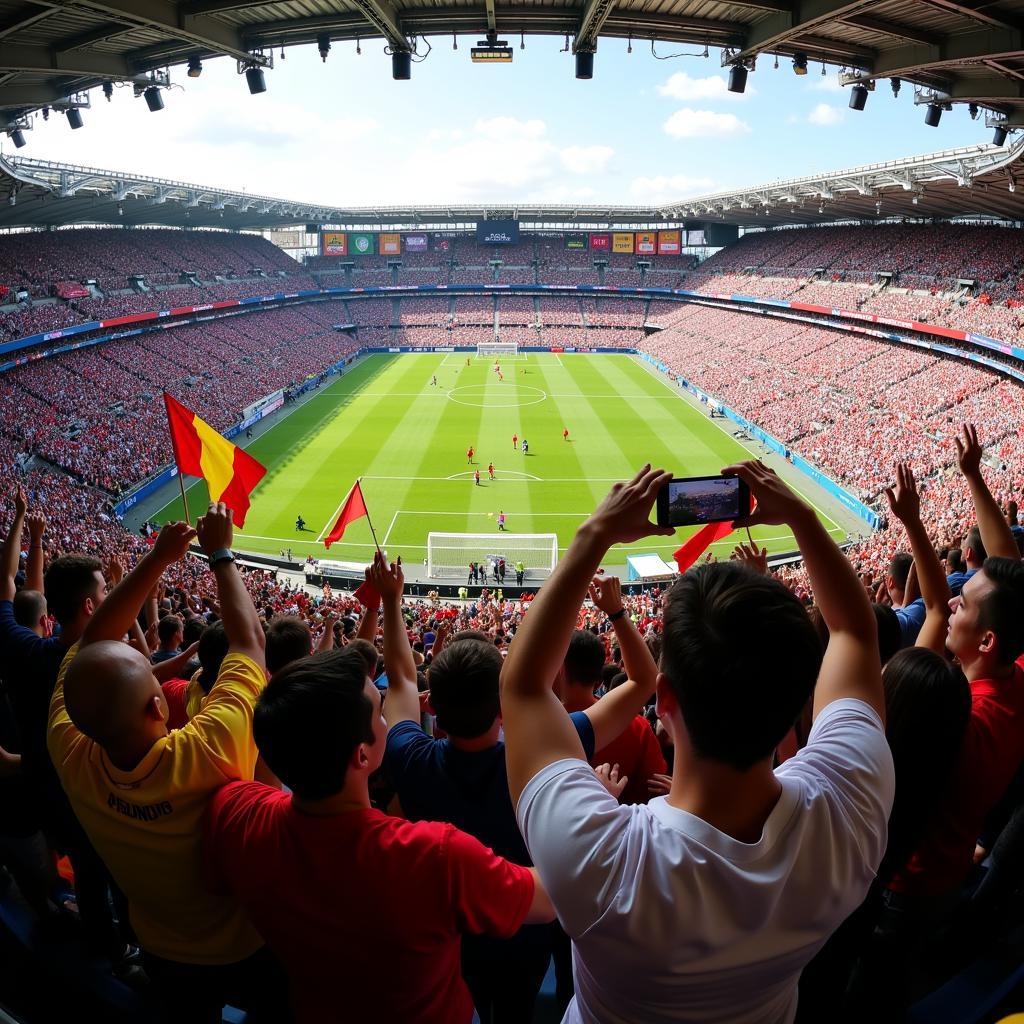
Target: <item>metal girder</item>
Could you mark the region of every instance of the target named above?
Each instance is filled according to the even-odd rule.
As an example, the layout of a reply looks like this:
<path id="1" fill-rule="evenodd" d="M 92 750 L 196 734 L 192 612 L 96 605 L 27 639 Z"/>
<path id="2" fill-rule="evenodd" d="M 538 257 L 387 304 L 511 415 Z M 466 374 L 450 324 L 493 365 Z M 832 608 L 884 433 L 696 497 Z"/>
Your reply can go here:
<path id="1" fill-rule="evenodd" d="M 134 72 L 125 57 L 112 53 L 68 51 L 60 52 L 45 46 L 28 46 L 0 42 L 0 69 L 24 72 L 60 74 L 101 78 L 123 79 L 131 77 Z"/>
<path id="2" fill-rule="evenodd" d="M 981 23 L 996 27 L 1013 28 L 1017 26 L 1008 17 L 1001 17 L 997 14 L 983 8 L 992 8 L 994 4 L 986 2 L 979 3 L 968 0 L 922 0 L 927 4 L 947 12 L 953 13 Z"/>
<path id="3" fill-rule="evenodd" d="M 598 36 L 605 22 L 614 8 L 615 0 L 587 0 L 572 47 L 573 54 L 580 51 L 591 51 L 596 49 Z M 494 0 L 487 0 L 490 4 Z"/>
<path id="4" fill-rule="evenodd" d="M 75 0 L 73 7 L 101 13 L 112 20 L 133 26 L 153 29 L 166 36 L 218 54 L 222 54 L 253 63 L 263 64 L 268 63 L 267 59 L 249 52 L 244 45 L 241 35 L 235 28 L 205 15 L 181 15 L 172 0 Z"/>
<path id="5" fill-rule="evenodd" d="M 940 43 L 942 38 L 940 34 L 923 29 L 867 15 L 853 15 L 841 19 L 844 23 L 867 30 L 915 42 L 934 44 Z"/>
<path id="6" fill-rule="evenodd" d="M 496 30 L 495 0 L 485 0 L 486 15 L 488 31 L 493 32 L 497 31 Z"/>
<path id="7" fill-rule="evenodd" d="M 31 5 L 16 11 L 0 25 L 0 38 L 7 36 L 27 28 L 49 17 L 60 9 L 55 5 L 45 5 L 41 6 Z"/>
<path id="8" fill-rule="evenodd" d="M 389 43 L 393 47 L 400 50 L 410 50 L 409 43 L 402 28 L 396 11 L 388 0 L 352 0 L 353 5 L 361 11 L 365 17 Z"/>
<path id="9" fill-rule="evenodd" d="M 790 44 L 795 38 L 825 27 L 833 22 L 856 15 L 876 5 L 879 0 L 797 0 L 792 9 L 777 12 L 754 24 L 745 35 L 744 44 L 740 51 L 731 55 L 727 60 L 723 54 L 723 63 L 737 63 L 754 58 L 763 51 L 770 51 Z"/>
<path id="10" fill-rule="evenodd" d="M 0 91 L 0 109 L 35 109 L 51 105 L 67 96 L 69 90 L 52 84 L 41 84 L 4 86 Z"/>

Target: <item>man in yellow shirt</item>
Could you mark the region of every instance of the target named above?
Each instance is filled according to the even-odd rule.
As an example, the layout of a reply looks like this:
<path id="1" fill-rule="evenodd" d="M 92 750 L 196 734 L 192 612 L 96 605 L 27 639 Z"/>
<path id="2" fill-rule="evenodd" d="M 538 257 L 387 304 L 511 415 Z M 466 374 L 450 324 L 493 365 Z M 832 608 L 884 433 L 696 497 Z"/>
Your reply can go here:
<path id="1" fill-rule="evenodd" d="M 102 603 L 62 665 L 50 708 L 48 747 L 61 782 L 83 827 L 129 900 L 132 923 L 147 954 L 147 966 L 173 1021 L 219 1021 L 221 1007 L 227 1000 L 250 1009 L 250 1019 L 287 1020 L 287 1004 L 279 968 L 227 889 L 213 889 L 202 871 L 202 820 L 210 795 L 227 782 L 252 779 L 257 755 L 252 735 L 252 710 L 265 684 L 264 631 L 231 554 L 232 530 L 231 511 L 223 503 L 213 504 L 194 530 L 182 522 L 165 525 L 151 550 Z M 202 710 L 183 728 L 167 732 L 167 704 L 148 660 L 122 640 L 147 596 L 167 568 L 187 553 L 190 541 L 197 535 L 215 576 L 229 650 Z"/>

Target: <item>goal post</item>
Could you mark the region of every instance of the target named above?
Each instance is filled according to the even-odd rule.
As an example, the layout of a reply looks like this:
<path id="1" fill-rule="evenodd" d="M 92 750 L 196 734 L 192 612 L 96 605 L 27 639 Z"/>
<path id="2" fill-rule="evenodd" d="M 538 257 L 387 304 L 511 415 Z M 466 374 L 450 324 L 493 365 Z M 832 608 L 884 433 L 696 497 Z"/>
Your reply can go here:
<path id="1" fill-rule="evenodd" d="M 558 539 L 556 534 L 515 534 L 500 532 L 480 534 L 429 532 L 427 540 L 427 570 L 429 578 L 446 579 L 467 579 L 469 565 L 474 562 L 485 567 L 488 581 L 494 580 L 494 566 L 503 558 L 506 564 L 505 583 L 515 583 L 516 564 L 521 561 L 524 566 L 524 580 L 536 581 L 547 577 L 554 570 L 558 556 Z"/>
<path id="2" fill-rule="evenodd" d="M 477 348 L 477 357 L 516 356 L 519 354 L 519 346 L 517 342 L 499 341 L 491 341 L 487 342 L 479 342 Z"/>

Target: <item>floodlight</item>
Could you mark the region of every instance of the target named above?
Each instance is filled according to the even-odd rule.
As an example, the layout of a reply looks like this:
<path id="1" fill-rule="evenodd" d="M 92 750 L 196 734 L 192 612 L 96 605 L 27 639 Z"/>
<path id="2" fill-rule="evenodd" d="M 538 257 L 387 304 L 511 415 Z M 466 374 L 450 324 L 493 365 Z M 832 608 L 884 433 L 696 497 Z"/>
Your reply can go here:
<path id="1" fill-rule="evenodd" d="M 393 80 L 400 81 L 411 80 L 411 53 L 407 50 L 396 50 L 391 54 L 392 60 L 392 74 Z"/>
<path id="2" fill-rule="evenodd" d="M 1007 129 L 1000 125 L 995 127 L 992 141 L 993 145 L 1002 147 L 1005 143 L 1008 135 Z"/>
<path id="3" fill-rule="evenodd" d="M 102 91 L 108 102 L 112 101 L 113 89 L 113 82 L 105 81 L 102 86 Z"/>
<path id="4" fill-rule="evenodd" d="M 594 51 L 590 50 L 579 50 L 575 55 L 575 78 L 581 80 L 588 80 L 593 79 Z"/>
<path id="5" fill-rule="evenodd" d="M 793 67 L 794 73 L 798 76 L 806 76 L 808 69 L 808 59 L 806 54 L 802 53 L 796 53 L 793 58 Z"/>
<path id="6" fill-rule="evenodd" d="M 925 124 L 930 127 L 938 127 L 942 112 L 942 106 L 935 102 L 927 104 L 925 119 Z"/>
<path id="7" fill-rule="evenodd" d="M 156 85 L 151 85 L 145 89 L 143 95 L 148 107 L 151 112 L 156 112 L 164 108 L 164 104 L 161 91 Z"/>
<path id="8" fill-rule="evenodd" d="M 245 71 L 245 75 L 250 94 L 254 95 L 266 92 L 266 83 L 263 69 L 257 66 L 250 66 Z"/>
<path id="9" fill-rule="evenodd" d="M 9 133 L 10 138 L 16 148 L 22 148 L 27 144 L 23 132 L 20 128 L 16 128 Z"/>
<path id="10" fill-rule="evenodd" d="M 865 107 L 868 95 L 868 90 L 866 86 L 862 84 L 856 84 L 851 89 L 849 103 L 849 108 L 856 111 L 863 111 Z"/>
<path id="11" fill-rule="evenodd" d="M 187 77 L 194 79 L 198 79 L 202 73 L 202 63 L 198 57 L 189 57 L 188 64 Z"/>
<path id="12" fill-rule="evenodd" d="M 317 38 L 318 51 L 323 62 L 326 62 L 327 57 L 331 48 L 330 37 L 326 34 L 320 34 Z M 357 41 L 357 48 L 358 46 L 358 39 Z"/>
<path id="13" fill-rule="evenodd" d="M 727 88 L 729 92 L 740 94 L 744 93 L 747 81 L 748 71 L 744 65 L 740 64 L 735 64 L 730 69 Z"/>
<path id="14" fill-rule="evenodd" d="M 895 77 L 890 79 L 890 84 L 894 98 L 898 97 L 900 90 L 901 84 L 901 80 Z"/>
<path id="15" fill-rule="evenodd" d="M 81 128 L 83 125 L 83 120 L 80 112 L 77 108 L 69 107 L 65 112 L 69 126 L 74 130 Z"/>

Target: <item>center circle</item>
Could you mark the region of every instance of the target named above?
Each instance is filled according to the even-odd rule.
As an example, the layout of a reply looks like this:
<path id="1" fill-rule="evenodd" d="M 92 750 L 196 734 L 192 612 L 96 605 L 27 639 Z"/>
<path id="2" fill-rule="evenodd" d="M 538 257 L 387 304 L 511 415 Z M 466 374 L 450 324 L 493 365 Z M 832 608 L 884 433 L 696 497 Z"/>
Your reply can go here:
<path id="1" fill-rule="evenodd" d="M 451 401 L 465 406 L 485 408 L 519 408 L 543 402 L 548 396 L 546 391 L 528 385 L 510 384 L 509 386 L 467 385 L 448 390 L 447 396 Z M 521 401 L 515 395 L 520 391 L 531 392 L 537 397 L 527 396 Z M 502 401 L 503 398 L 512 399 L 511 401 Z M 509 394 L 510 389 L 516 394 Z"/>

